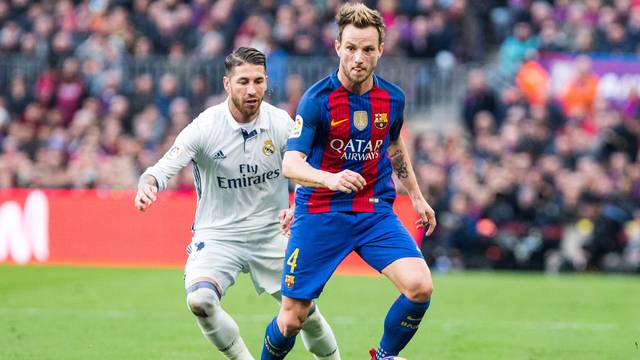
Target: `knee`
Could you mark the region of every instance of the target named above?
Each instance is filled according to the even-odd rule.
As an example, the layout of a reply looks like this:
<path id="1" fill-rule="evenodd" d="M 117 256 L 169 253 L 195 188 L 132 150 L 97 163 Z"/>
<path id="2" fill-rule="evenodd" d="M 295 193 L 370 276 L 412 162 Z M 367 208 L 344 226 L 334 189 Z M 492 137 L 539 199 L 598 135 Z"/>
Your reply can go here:
<path id="1" fill-rule="evenodd" d="M 316 333 L 321 332 L 325 321 L 318 308 L 317 307 L 309 311 L 309 314 L 303 324 L 302 330 L 309 333 Z"/>
<path id="2" fill-rule="evenodd" d="M 417 281 L 408 286 L 403 293 L 408 299 L 414 302 L 418 302 L 422 303 L 426 302 L 430 300 L 433 292 L 433 285 L 431 281 L 425 280 Z"/>
<path id="3" fill-rule="evenodd" d="M 213 315 L 215 306 L 218 304 L 219 300 L 216 294 L 213 290 L 206 288 L 201 288 L 191 292 L 187 296 L 187 303 L 189 308 L 193 314 L 199 317 L 208 317 Z"/>
<path id="4" fill-rule="evenodd" d="M 278 317 L 278 324 L 284 336 L 288 337 L 296 335 L 300 332 L 306 319 L 306 314 L 304 313 L 293 311 L 282 311 Z"/>

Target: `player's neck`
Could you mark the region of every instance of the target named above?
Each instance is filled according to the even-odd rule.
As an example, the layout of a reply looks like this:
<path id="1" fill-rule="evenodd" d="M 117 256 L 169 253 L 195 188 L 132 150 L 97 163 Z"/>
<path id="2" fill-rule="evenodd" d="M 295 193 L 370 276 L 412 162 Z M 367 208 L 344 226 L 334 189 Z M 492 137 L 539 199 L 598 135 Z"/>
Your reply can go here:
<path id="1" fill-rule="evenodd" d="M 353 82 L 344 75 L 342 71 L 338 71 L 338 79 L 344 88 L 345 88 L 349 91 L 358 95 L 362 95 L 372 89 L 374 84 L 373 79 L 373 72 L 365 81 L 358 83 Z"/>
<path id="2" fill-rule="evenodd" d="M 244 114 L 238 109 L 237 108 L 233 102 L 229 99 L 227 103 L 228 103 L 228 107 L 231 114 L 235 121 L 239 123 L 249 123 L 255 121 L 259 115 L 259 110 L 254 114 L 248 116 Z"/>

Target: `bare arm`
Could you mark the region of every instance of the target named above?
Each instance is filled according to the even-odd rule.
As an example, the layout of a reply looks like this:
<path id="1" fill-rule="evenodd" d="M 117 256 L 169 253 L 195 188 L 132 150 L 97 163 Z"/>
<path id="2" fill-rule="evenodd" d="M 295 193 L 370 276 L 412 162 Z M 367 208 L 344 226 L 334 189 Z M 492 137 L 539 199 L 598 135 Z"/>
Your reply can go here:
<path id="1" fill-rule="evenodd" d="M 283 170 L 284 176 L 303 186 L 327 188 L 334 191 L 339 191 L 347 193 L 355 192 L 363 189 L 366 184 L 365 179 L 359 174 L 350 170 L 344 170 L 338 173 L 333 173 L 317 169 L 311 166 L 306 160 L 306 155 L 298 151 L 286 151 L 283 160 Z"/>
<path id="2" fill-rule="evenodd" d="M 401 137 L 389 144 L 388 153 L 391 160 L 392 166 L 398 178 L 407 191 L 415 210 L 421 218 L 418 222 L 418 227 L 424 227 L 428 225 L 426 235 L 430 235 L 435 228 L 436 224 L 435 212 L 426 201 L 423 196 L 418 185 L 416 177 L 412 167 L 409 155 L 404 142 Z"/>

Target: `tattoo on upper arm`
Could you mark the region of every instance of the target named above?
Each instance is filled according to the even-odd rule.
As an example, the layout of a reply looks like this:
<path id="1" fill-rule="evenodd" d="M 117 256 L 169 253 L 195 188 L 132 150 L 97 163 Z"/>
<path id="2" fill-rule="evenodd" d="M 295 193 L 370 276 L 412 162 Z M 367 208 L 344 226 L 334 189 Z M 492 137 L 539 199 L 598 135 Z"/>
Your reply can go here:
<path id="1" fill-rule="evenodd" d="M 390 156 L 392 163 L 393 169 L 394 169 L 399 179 L 404 179 L 408 177 L 408 171 L 407 164 L 405 160 L 405 156 L 401 150 L 397 150 Z"/>

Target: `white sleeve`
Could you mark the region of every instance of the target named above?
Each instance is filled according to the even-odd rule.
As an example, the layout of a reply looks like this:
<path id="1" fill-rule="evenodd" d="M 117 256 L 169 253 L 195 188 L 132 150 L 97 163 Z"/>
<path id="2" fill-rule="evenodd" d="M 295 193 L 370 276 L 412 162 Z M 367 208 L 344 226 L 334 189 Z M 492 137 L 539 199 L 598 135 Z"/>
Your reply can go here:
<path id="1" fill-rule="evenodd" d="M 159 190 L 165 190 L 169 179 L 186 166 L 192 161 L 201 147 L 202 141 L 202 132 L 197 125 L 196 121 L 193 121 L 179 133 L 173 145 L 157 163 L 146 170 L 143 175 L 150 175 L 154 177 L 158 184 Z"/>

